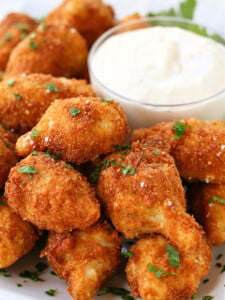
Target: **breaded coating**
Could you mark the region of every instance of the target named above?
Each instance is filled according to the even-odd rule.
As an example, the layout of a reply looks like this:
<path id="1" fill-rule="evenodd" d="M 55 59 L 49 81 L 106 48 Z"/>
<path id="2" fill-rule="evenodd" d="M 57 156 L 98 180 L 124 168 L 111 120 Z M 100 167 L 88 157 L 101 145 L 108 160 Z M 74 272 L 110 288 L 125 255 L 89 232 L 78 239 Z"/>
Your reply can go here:
<path id="1" fill-rule="evenodd" d="M 193 119 L 187 119 L 179 122 L 183 124 L 179 125 L 177 130 L 180 138 L 176 139 L 176 131 L 172 126 L 176 126 L 176 122 L 161 123 L 149 129 L 145 129 L 135 130 L 133 136 L 132 140 L 139 140 L 150 145 L 152 144 L 151 139 L 153 138 L 155 144 L 156 139 L 160 149 L 160 142 L 163 150 L 167 149 L 174 158 L 176 165 L 181 176 L 188 181 L 204 181 L 207 183 L 225 183 L 225 125 L 224 121 L 205 122 Z M 185 125 L 185 131 L 181 135 L 179 131 L 184 129 L 180 127 Z"/>
<path id="2" fill-rule="evenodd" d="M 82 77 L 84 72 L 86 74 L 87 62 L 87 56 L 88 52 L 86 42 L 82 36 L 77 31 L 70 27 L 61 25 L 44 26 L 40 26 L 16 47 L 12 52 L 6 69 L 5 78 L 10 79 L 17 75 L 35 73 L 39 73 L 50 74 L 57 77 Z"/>
<path id="3" fill-rule="evenodd" d="M 124 141 L 128 132 L 128 126 L 124 111 L 118 104 L 112 101 L 108 102 L 99 98 L 87 97 L 80 97 L 76 98 L 66 99 L 63 101 L 57 100 L 51 104 L 37 125 L 29 132 L 19 138 L 16 147 L 17 151 L 20 156 L 26 156 L 34 150 L 43 151 L 49 149 L 54 154 L 61 153 L 61 158 L 66 161 L 72 162 L 78 164 L 93 160 L 101 154 L 105 154 L 113 151 L 116 144 L 121 145 Z M 32 134 L 37 131 L 35 138 Z"/>
<path id="4" fill-rule="evenodd" d="M 90 47 L 97 38 L 103 33 L 114 25 L 114 14 L 111 6 L 104 4 L 102 0 L 64 0 L 61 5 L 54 10 L 49 14 L 45 20 L 45 24 L 67 24 L 72 27 L 77 29 L 81 34 L 87 41 L 89 46 Z"/>
<path id="5" fill-rule="evenodd" d="M 110 224 L 106 223 L 99 223 L 83 231 L 76 230 L 70 233 L 60 234 L 50 233 L 46 248 L 42 251 L 41 256 L 46 256 L 50 265 L 59 277 L 60 277 L 68 282 L 69 287 L 68 289 L 74 300 L 91 300 L 94 296 L 105 280 L 112 276 L 115 272 L 120 262 L 120 252 L 122 241 L 115 230 L 111 230 Z"/>
<path id="6" fill-rule="evenodd" d="M 74 229 L 84 229 L 97 221 L 100 215 L 100 209 L 93 190 L 82 175 L 78 171 L 74 170 L 72 166 L 60 160 L 55 160 L 48 154 L 36 152 L 19 162 L 10 172 L 9 177 L 5 187 L 5 194 L 8 200 L 8 204 L 16 213 L 20 214 L 23 219 L 29 221 L 35 225 L 40 229 L 52 230 L 61 233 L 71 231 Z"/>
<path id="7" fill-rule="evenodd" d="M 0 197 L 0 204 L 1 202 L 0 209 L 0 268 L 4 268 L 8 267 L 14 263 L 24 255 L 28 253 L 34 246 L 38 237 L 37 231 L 33 227 L 30 223 L 22 220 L 21 217 L 14 213 L 8 205 L 6 205 L 6 200 L 4 197 Z"/>
<path id="8" fill-rule="evenodd" d="M 188 187 L 188 197 L 191 211 L 196 219 L 203 227 L 206 233 L 207 237 L 212 244 L 216 246 L 225 243 L 225 184 L 206 184 L 202 183 L 200 184 L 193 184 Z"/>
<path id="9" fill-rule="evenodd" d="M 0 121 L 6 126 L 12 128 L 21 133 L 24 133 L 32 129 L 40 119 L 50 104 L 56 99 L 63 99 L 82 95 L 87 96 L 94 96 L 94 93 L 90 85 L 87 84 L 85 80 L 67 79 L 44 74 L 31 74 L 25 77 L 17 76 L 10 80 L 4 81 L 0 83 Z"/>
<path id="10" fill-rule="evenodd" d="M 175 210 L 183 211 L 185 202 L 184 197 L 184 192 L 180 178 L 174 166 L 164 163 L 168 154 L 162 153 L 157 156 L 152 153 L 145 157 L 140 153 L 131 152 L 126 155 L 117 154 L 117 158 L 115 154 L 107 157 L 101 171 L 96 189 L 99 199 L 104 208 L 107 215 L 111 220 L 116 229 L 120 232 L 124 234 L 126 238 L 130 239 L 142 236 L 147 233 L 160 232 L 163 227 L 163 222 L 170 222 L 165 218 L 171 218 L 170 213 Z M 154 158 L 160 160 L 160 156 L 164 158 L 161 163 L 154 162 Z"/>
<path id="11" fill-rule="evenodd" d="M 4 78 L 4 72 L 0 70 L 0 80 L 1 82 Z"/>
<path id="12" fill-rule="evenodd" d="M 181 238 L 177 240 L 176 244 L 172 243 L 167 239 L 160 235 L 152 235 L 138 241 L 131 249 L 134 257 L 129 258 L 129 261 L 126 267 L 127 279 L 132 291 L 133 295 L 139 296 L 144 300 L 189 300 L 196 292 L 201 279 L 208 273 L 211 257 L 210 250 L 206 243 L 199 245 L 197 244 L 198 240 L 193 241 L 188 237 L 190 244 L 187 243 L 181 233 Z M 170 257 L 167 247 L 170 247 L 178 253 L 175 257 L 178 258 L 175 264 L 170 262 Z M 202 254 L 200 249 L 205 247 L 206 247 Z"/>
<path id="13" fill-rule="evenodd" d="M 4 186 L 6 181 L 11 167 L 15 165 L 17 161 L 17 157 L 15 151 L 15 143 L 17 136 L 13 133 L 8 130 L 6 130 L 2 127 L 0 125 L 0 188 L 1 190 Z"/>
<path id="14" fill-rule="evenodd" d="M 6 67 L 10 55 L 12 51 L 16 46 L 21 41 L 31 32 L 36 29 L 38 23 L 27 15 L 19 13 L 10 13 L 1 21 L 0 26 L 0 70 L 4 71 Z"/>

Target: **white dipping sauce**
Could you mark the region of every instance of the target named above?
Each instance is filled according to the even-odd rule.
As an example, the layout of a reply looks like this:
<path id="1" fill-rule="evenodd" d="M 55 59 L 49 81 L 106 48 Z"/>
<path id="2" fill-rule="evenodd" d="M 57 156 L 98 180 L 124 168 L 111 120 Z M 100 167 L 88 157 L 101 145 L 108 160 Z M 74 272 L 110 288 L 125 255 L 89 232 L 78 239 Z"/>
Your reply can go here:
<path id="1" fill-rule="evenodd" d="M 163 27 L 157 26 L 126 32 L 111 36 L 97 49 L 92 58 L 91 67 L 95 78 L 106 87 L 110 90 L 118 94 L 118 99 L 103 88 L 91 77 L 93 85 L 96 91 L 100 96 L 113 98 L 121 103 L 127 111 L 130 122 L 136 122 L 131 115 L 135 115 L 130 111 L 132 104 L 138 111 L 138 106 L 143 105 L 145 109 L 160 113 L 158 116 L 154 115 L 152 120 L 146 122 L 141 120 L 140 124 L 135 124 L 131 127 L 145 126 L 168 119 L 181 118 L 191 116 L 206 119 L 218 119 L 223 117 L 220 111 L 220 116 L 217 117 L 211 112 L 212 106 L 204 114 L 202 106 L 199 110 L 205 115 L 196 116 L 196 111 L 193 106 L 191 110 L 189 106 L 184 108 L 178 107 L 173 109 L 169 108 L 157 107 L 157 105 L 177 105 L 191 103 L 211 97 L 222 91 L 225 87 L 225 47 L 222 45 L 208 38 L 203 37 L 186 30 L 175 27 Z M 135 103 L 131 103 L 119 97 L 133 99 Z M 162 116 L 162 111 L 173 112 L 166 116 Z M 224 104 L 223 109 L 224 114 Z"/>

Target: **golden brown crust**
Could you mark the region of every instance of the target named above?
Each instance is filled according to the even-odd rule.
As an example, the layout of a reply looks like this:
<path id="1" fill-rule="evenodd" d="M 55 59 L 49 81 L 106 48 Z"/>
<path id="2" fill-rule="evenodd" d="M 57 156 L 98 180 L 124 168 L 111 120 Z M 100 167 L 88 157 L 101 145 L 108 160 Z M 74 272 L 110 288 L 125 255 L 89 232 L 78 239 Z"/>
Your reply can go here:
<path id="1" fill-rule="evenodd" d="M 141 20 L 143 17 L 138 13 L 134 13 L 134 14 L 127 16 L 119 21 L 117 25 L 123 25 L 123 27 L 117 31 L 120 33 L 128 31 L 136 30 L 137 29 L 141 29 L 147 27 L 149 27 L 149 23 L 143 21 L 139 23 L 139 22 L 136 23 L 135 21 Z"/>
<path id="2" fill-rule="evenodd" d="M 63 99 L 72 97 L 76 97 L 81 95 L 86 96 L 94 96 L 94 93 L 90 85 L 87 84 L 85 80 L 68 79 L 64 78 L 54 77 L 50 75 L 42 74 L 31 74 L 25 77 L 18 76 L 11 78 L 11 80 L 4 81 L 0 83 L 0 119 L 3 124 L 8 127 L 13 128 L 17 131 L 24 133 L 32 129 L 40 119 L 50 104 L 56 99 Z M 53 90 L 51 92 L 48 88 L 53 86 Z"/>
<path id="3" fill-rule="evenodd" d="M 212 244 L 216 246 L 225 243 L 225 204 L 218 202 L 212 198 L 215 197 L 222 199 L 225 199 L 225 184 L 203 184 L 193 184 L 188 187 L 188 197 L 192 212 L 196 219 L 203 227 L 206 233 L 207 237 Z"/>
<path id="4" fill-rule="evenodd" d="M 198 254 L 191 251 L 186 252 L 182 245 L 183 244 L 174 244 L 164 237 L 159 235 L 152 235 L 138 241 L 130 250 L 134 253 L 134 257 L 129 258 L 129 261 L 126 267 L 127 278 L 133 294 L 147 300 L 155 300 L 153 299 L 162 300 L 188 300 L 196 293 L 200 280 L 208 271 L 211 257 L 209 249 L 206 245 L 205 253 Z M 171 266 L 169 260 L 166 245 L 171 246 L 178 251 L 180 259 L 180 263 L 178 268 Z M 149 263 L 160 270 L 163 270 L 162 276 L 159 278 L 156 277 L 156 273 L 149 271 Z M 176 275 L 170 275 L 164 276 L 168 272 L 176 273 Z M 202 263 L 198 264 L 201 259 Z"/>
<path id="5" fill-rule="evenodd" d="M 31 138 L 31 131 L 18 139 L 16 147 L 17 151 L 20 156 L 25 156 L 34 150 L 43 151 L 50 149 L 54 154 L 61 153 L 61 157 L 66 161 L 72 162 L 79 164 L 93 160 L 101 154 L 105 154 L 113 151 L 116 144 L 122 144 L 126 137 L 128 130 L 127 120 L 123 110 L 117 103 L 113 102 L 106 103 L 99 98 L 87 97 L 80 97 L 76 98 L 66 99 L 63 101 L 57 100 L 51 104 L 37 125 L 32 130 L 40 130 L 35 138 Z M 80 111 L 77 115 L 71 115 L 71 108 Z"/>
<path id="6" fill-rule="evenodd" d="M 45 21 L 46 24 L 68 24 L 72 27 L 76 28 L 87 41 L 89 46 L 90 47 L 97 38 L 104 32 L 110 28 L 114 25 L 114 14 L 111 6 L 104 4 L 102 0 L 64 0 L 63 3 L 48 15 Z"/>
<path id="7" fill-rule="evenodd" d="M 63 161 L 55 160 L 43 153 L 39 153 L 36 155 L 31 155 L 18 163 L 15 167 L 11 169 L 5 189 L 5 194 L 8 200 L 8 203 L 14 211 L 21 215 L 22 218 L 31 222 L 41 229 L 52 230 L 58 232 L 67 232 L 77 228 L 83 229 L 95 223 L 98 219 L 100 215 L 100 209 L 93 190 L 81 174 L 67 165 Z M 19 169 L 25 166 L 31 166 L 36 169 L 36 174 L 31 174 L 30 179 L 27 173 L 21 173 Z"/>
<path id="8" fill-rule="evenodd" d="M 126 155 L 118 155 L 113 154 L 107 157 L 106 160 L 116 162 L 101 171 L 96 190 L 99 198 L 105 209 L 106 213 L 110 218 L 116 229 L 124 234 L 126 238 L 130 238 L 141 237 L 143 234 L 161 231 L 162 222 L 168 211 L 176 209 L 182 212 L 185 202 L 182 184 L 176 169 L 173 165 L 167 153 L 161 153 L 157 156 L 150 152 L 145 154 L 131 151 Z M 130 175 L 123 172 L 128 168 L 133 171 Z"/>
<path id="9" fill-rule="evenodd" d="M 18 13 L 10 13 L 4 18 L 0 24 L 0 70 L 4 71 L 6 67 L 10 54 L 17 44 L 26 37 L 26 35 L 33 31 L 37 27 L 38 23 L 28 16 L 24 14 Z"/>
<path id="10" fill-rule="evenodd" d="M 179 140 L 174 140 L 174 128 L 175 122 L 161 123 L 151 128 L 136 130 L 133 136 L 133 140 L 140 140 L 144 143 L 151 144 L 152 137 L 156 140 L 160 141 L 162 148 L 167 150 L 174 158 L 180 175 L 188 181 L 204 181 L 214 183 L 225 183 L 225 126 L 224 121 L 214 121 L 210 123 L 193 119 L 187 119 L 180 121 L 187 126 L 185 132 Z M 159 142 L 158 147 L 160 148 Z"/>
<path id="11" fill-rule="evenodd" d="M 85 300 L 90 300 L 101 286 L 103 282 L 114 274 L 120 262 L 120 252 L 122 241 L 117 232 L 111 229 L 109 223 L 103 222 L 105 223 L 99 223 L 83 231 L 79 231 L 77 230 L 70 233 L 60 234 L 50 233 L 46 248 L 42 251 L 41 256 L 46 256 L 49 263 L 58 276 L 66 280 L 69 285 L 69 291 L 74 299 Z"/>
<path id="12" fill-rule="evenodd" d="M 28 253 L 34 246 L 38 237 L 37 233 L 31 224 L 27 222 L 22 220 L 21 217 L 16 214 L 11 210 L 9 206 L 5 205 L 0 205 L 0 268 L 4 268 L 8 267 L 14 263 L 20 258 L 24 255 Z M 7 200 L 3 197 L 0 197 L 0 201 L 4 203 Z"/>
<path id="13" fill-rule="evenodd" d="M 47 27 L 40 26 L 14 49 L 10 57 L 5 74 L 5 78 L 11 78 L 17 75 L 35 73 L 39 73 L 50 74 L 57 77 L 79 77 L 86 71 L 87 57 L 88 52 L 86 42 L 82 36 L 75 30 L 69 26 L 58 25 L 45 26 Z"/>

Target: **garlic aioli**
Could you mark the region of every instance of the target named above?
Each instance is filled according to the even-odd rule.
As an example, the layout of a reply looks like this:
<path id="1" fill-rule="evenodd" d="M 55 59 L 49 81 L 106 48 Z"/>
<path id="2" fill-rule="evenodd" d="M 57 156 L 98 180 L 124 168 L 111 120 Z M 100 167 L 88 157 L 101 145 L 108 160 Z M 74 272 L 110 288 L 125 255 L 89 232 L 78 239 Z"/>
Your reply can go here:
<path id="1" fill-rule="evenodd" d="M 217 42 L 180 28 L 156 26 L 122 33 L 109 37 L 97 50 L 92 59 L 92 69 L 97 79 L 104 85 L 111 90 L 122 96 L 139 102 L 157 105 L 182 104 L 199 101 L 217 94 L 225 88 L 225 47 Z"/>

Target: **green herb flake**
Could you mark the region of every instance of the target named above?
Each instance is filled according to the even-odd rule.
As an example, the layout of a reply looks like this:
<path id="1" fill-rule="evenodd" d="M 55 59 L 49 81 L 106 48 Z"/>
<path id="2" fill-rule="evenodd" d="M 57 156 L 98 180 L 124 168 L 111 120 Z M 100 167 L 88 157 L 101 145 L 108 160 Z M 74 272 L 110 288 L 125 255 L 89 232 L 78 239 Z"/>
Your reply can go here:
<path id="1" fill-rule="evenodd" d="M 30 40 L 29 47 L 31 50 L 35 50 L 39 45 L 39 43 L 31 41 Z"/>
<path id="2" fill-rule="evenodd" d="M 14 97 L 15 95 L 16 100 L 19 100 L 17 101 L 21 100 L 21 95 L 17 93 L 13 93 Z"/>
<path id="3" fill-rule="evenodd" d="M 209 279 L 204 279 L 203 282 L 204 285 L 206 283 L 209 282 Z"/>
<path id="4" fill-rule="evenodd" d="M 1 270 L 0 268 L 0 276 L 7 277 L 11 277 L 11 274 L 7 273 L 6 269 L 2 268 Z"/>
<path id="5" fill-rule="evenodd" d="M 220 273 L 221 273 L 225 272 L 225 265 L 224 265 Z"/>
<path id="6" fill-rule="evenodd" d="M 23 40 L 27 37 L 27 34 L 23 32 L 22 34 L 21 32 L 20 39 Z"/>
<path id="7" fill-rule="evenodd" d="M 51 154 L 51 151 L 48 149 L 46 152 L 46 157 L 50 157 L 54 159 L 54 160 L 58 160 L 60 155 L 59 153 L 58 156 L 54 154 Z"/>
<path id="8" fill-rule="evenodd" d="M 223 204 L 225 204 L 225 200 L 215 196 L 212 196 L 212 199 L 217 202 Z"/>
<path id="9" fill-rule="evenodd" d="M 23 285 L 19 283 L 17 283 L 17 287 L 22 287 Z"/>
<path id="10" fill-rule="evenodd" d="M 18 30 L 23 31 L 27 31 L 28 30 L 28 26 L 25 24 L 19 23 L 15 25 Z"/>
<path id="11" fill-rule="evenodd" d="M 7 85 L 10 87 L 12 87 L 16 82 L 17 81 L 13 79 L 8 81 L 7 80 Z"/>
<path id="12" fill-rule="evenodd" d="M 222 266 L 222 264 L 220 263 L 216 263 L 216 267 L 221 268 Z"/>
<path id="13" fill-rule="evenodd" d="M 45 295 L 46 294 L 50 296 L 55 296 L 57 292 L 56 288 L 55 290 L 53 289 L 49 289 L 51 290 L 45 291 Z"/>
<path id="14" fill-rule="evenodd" d="M 24 167 L 20 167 L 18 170 L 18 172 L 25 174 L 27 174 L 30 179 L 32 178 L 32 175 L 30 174 L 34 174 L 38 172 L 33 166 L 22 166 Z"/>
<path id="15" fill-rule="evenodd" d="M 44 263 L 40 262 L 36 264 L 35 267 L 36 268 L 38 272 L 40 272 L 48 268 L 48 265 Z"/>
<path id="16" fill-rule="evenodd" d="M 168 254 L 169 262 L 172 267 L 179 268 L 180 264 L 180 259 L 178 251 L 170 245 L 166 245 L 167 252 Z"/>
<path id="17" fill-rule="evenodd" d="M 155 277 L 157 278 L 161 278 L 164 270 L 163 269 L 159 269 L 155 266 L 149 263 L 148 267 L 148 271 L 151 272 L 155 273 Z"/>
<path id="18" fill-rule="evenodd" d="M 191 300 L 193 300 L 197 298 L 197 293 L 191 296 Z"/>
<path id="19" fill-rule="evenodd" d="M 43 130 L 39 130 L 35 129 L 33 130 L 32 131 L 30 137 L 32 138 L 36 138 L 38 133 L 42 131 Z"/>
<path id="20" fill-rule="evenodd" d="M 70 114 L 71 116 L 75 116 L 79 114 L 80 112 L 81 114 L 81 110 L 77 109 L 74 107 L 70 107 Z"/>
<path id="21" fill-rule="evenodd" d="M 158 151 L 152 151 L 152 153 L 156 156 L 157 156 L 162 152 Z"/>
<path id="22" fill-rule="evenodd" d="M 224 255 L 220 253 L 220 254 L 217 255 L 216 260 L 220 260 L 223 256 Z"/>
<path id="23" fill-rule="evenodd" d="M 113 101 L 114 100 L 108 99 L 102 99 L 102 103 L 109 103 Z"/>
<path id="24" fill-rule="evenodd" d="M 54 276 L 57 276 L 55 272 L 53 271 L 51 271 L 50 274 Z"/>
<path id="25" fill-rule="evenodd" d="M 12 39 L 12 35 L 10 33 L 7 33 L 6 35 L 5 33 L 4 40 L 6 42 Z"/>
<path id="26" fill-rule="evenodd" d="M 121 145 L 123 146 L 118 145 L 114 145 L 115 150 L 119 153 L 117 154 L 125 154 L 130 150 L 130 146 L 126 145 Z"/>
<path id="27" fill-rule="evenodd" d="M 38 152 L 37 151 L 33 151 L 31 154 L 31 156 L 37 156 L 38 154 Z"/>
<path id="28" fill-rule="evenodd" d="M 60 92 L 60 90 L 56 87 L 54 83 L 48 83 L 50 84 L 46 84 L 47 90 L 49 92 Z"/>
<path id="29" fill-rule="evenodd" d="M 4 143 L 6 147 L 10 147 L 12 145 L 10 143 L 6 142 Z"/>
<path id="30" fill-rule="evenodd" d="M 6 202 L 2 201 L 0 201 L 0 205 L 3 206 L 7 205 L 6 204 Z"/>
<path id="31" fill-rule="evenodd" d="M 120 296 L 121 299 L 126 300 L 135 300 L 135 298 L 134 297 L 130 295 L 130 291 L 127 290 L 122 288 L 114 287 L 102 287 L 98 293 L 98 296 L 107 295 L 105 294 L 110 294 L 118 296 Z"/>
<path id="32" fill-rule="evenodd" d="M 135 256 L 133 252 L 132 251 L 128 251 L 126 252 L 122 252 L 122 255 L 125 257 L 134 257 Z"/>
<path id="33" fill-rule="evenodd" d="M 211 296 L 207 295 L 209 296 L 204 296 L 203 295 L 202 300 L 213 300 L 214 298 L 215 297 Z"/>
<path id="34" fill-rule="evenodd" d="M 44 280 L 39 277 L 39 272 L 35 271 L 32 271 L 26 270 L 24 271 L 20 273 L 19 272 L 19 276 L 23 278 L 27 278 L 33 281 L 38 282 L 43 282 Z"/>
<path id="35" fill-rule="evenodd" d="M 181 2 L 179 7 L 180 11 L 180 16 L 184 18 L 191 19 L 193 18 L 194 12 L 196 5 L 196 0 L 186 0 L 182 2 Z"/>
<path id="36" fill-rule="evenodd" d="M 121 167 L 122 173 L 125 175 L 131 175 L 136 174 L 136 168 L 132 168 L 132 166 L 131 165 L 125 166 L 122 164 Z"/>
<path id="37" fill-rule="evenodd" d="M 65 167 L 68 169 L 74 169 L 74 168 L 71 164 L 67 163 L 66 162 Z"/>
<path id="38" fill-rule="evenodd" d="M 187 128 L 191 126 L 186 125 L 183 123 L 179 121 L 176 121 L 175 125 L 172 127 L 174 130 L 175 131 L 174 140 L 179 140 L 186 131 L 186 127 Z"/>

